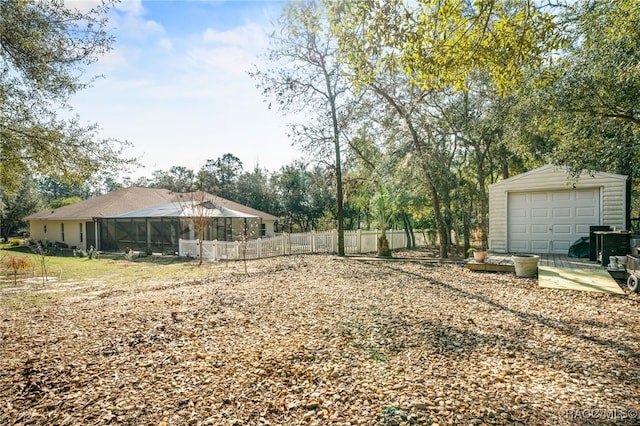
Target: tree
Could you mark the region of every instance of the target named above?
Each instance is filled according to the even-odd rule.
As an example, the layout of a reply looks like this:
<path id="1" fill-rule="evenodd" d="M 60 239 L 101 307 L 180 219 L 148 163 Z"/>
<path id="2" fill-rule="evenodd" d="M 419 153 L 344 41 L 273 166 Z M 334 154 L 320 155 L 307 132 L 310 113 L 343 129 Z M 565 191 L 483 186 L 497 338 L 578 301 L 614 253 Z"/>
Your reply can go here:
<path id="1" fill-rule="evenodd" d="M 332 175 L 331 168 L 320 164 L 316 164 L 307 171 L 308 192 L 309 204 L 309 220 L 312 229 L 317 230 L 335 229 L 336 211 L 335 209 L 336 203 L 334 180 Z"/>
<path id="2" fill-rule="evenodd" d="M 0 182 L 6 191 L 15 191 L 24 175 L 48 175 L 62 182 L 77 182 L 89 179 L 100 170 L 121 168 L 134 162 L 120 157 L 127 143 L 98 138 L 98 127 L 94 124 L 82 125 L 78 117 L 67 119 L 60 118 L 57 111 L 69 109 L 68 100 L 71 95 L 87 87 L 92 80 L 82 81 L 83 68 L 89 65 L 110 49 L 113 40 L 105 31 L 105 13 L 111 4 L 104 4 L 85 12 L 70 7 L 63 1 L 45 1 L 1 0 L 0 5 Z"/>
<path id="3" fill-rule="evenodd" d="M 201 168 L 198 174 L 198 179 L 203 190 L 213 193 L 220 197 L 227 199 L 236 201 L 237 196 L 235 185 L 239 177 L 243 170 L 243 165 L 240 159 L 232 154 L 228 153 L 214 160 L 207 160 L 205 165 Z"/>
<path id="4" fill-rule="evenodd" d="M 36 185 L 32 178 L 26 177 L 22 177 L 19 189 L 15 191 L 9 192 L 0 187 L 0 227 L 3 239 L 6 242 L 9 236 L 18 230 L 22 226 L 26 227 L 26 223 L 24 222 L 23 218 L 35 212 L 44 207 L 44 201 L 41 195 L 37 192 Z"/>
<path id="5" fill-rule="evenodd" d="M 47 203 L 50 204 L 56 200 L 72 198 L 87 199 L 98 194 L 94 193 L 86 182 L 70 184 L 57 181 L 50 177 L 46 176 L 37 180 L 37 190 L 44 198 Z"/>
<path id="6" fill-rule="evenodd" d="M 502 169 L 507 159 L 502 158 L 505 153 L 503 136 L 510 117 L 504 113 L 510 99 L 498 95 L 496 88 L 486 77 L 478 74 L 474 80 L 469 82 L 469 89 L 465 91 L 447 92 L 442 96 L 433 97 L 432 104 L 442 132 L 455 141 L 454 148 L 457 151 L 454 156 L 453 163 L 457 176 L 456 188 L 453 195 L 458 203 L 457 208 L 453 215 L 458 217 L 465 238 L 469 235 L 472 224 L 480 231 L 482 249 L 487 248 L 489 202 L 488 195 L 488 185 L 495 180 L 491 177 L 496 175 L 496 168 Z M 465 240 L 465 253 L 469 248 L 468 242 Z M 491 160 L 497 160 L 496 164 Z"/>
<path id="7" fill-rule="evenodd" d="M 256 71 L 250 74 L 258 81 L 258 85 L 267 99 L 275 97 L 281 112 L 294 114 L 305 111 L 315 117 L 302 125 L 294 126 L 294 137 L 303 142 L 309 150 L 323 150 L 327 145 L 332 146 L 334 159 L 333 163 L 336 186 L 336 193 L 338 244 L 338 255 L 344 256 L 344 209 L 340 137 L 341 129 L 340 109 L 348 90 L 336 53 L 337 44 L 330 32 L 324 9 L 312 1 L 302 1 L 289 4 L 278 22 L 278 29 L 271 36 L 272 43 L 267 56 L 268 62 L 275 67 Z"/>
<path id="8" fill-rule="evenodd" d="M 469 89 L 470 84 L 478 73 L 485 73 L 501 93 L 509 93 L 522 81 L 526 70 L 540 68 L 564 41 L 552 15 L 544 12 L 531 1 L 491 0 L 471 3 L 463 0 L 420 0 L 416 2 L 391 0 L 384 2 L 364 2 L 328 1 L 333 31 L 339 39 L 340 54 L 356 87 L 370 89 L 384 101 L 395 114 L 415 154 L 413 163 L 419 167 L 431 201 L 440 241 L 440 257 L 448 257 L 447 244 L 449 238 L 450 216 L 448 212 L 453 179 L 449 168 L 455 154 L 451 141 L 425 103 L 425 99 Z"/>
<path id="9" fill-rule="evenodd" d="M 558 24 L 556 16 L 530 0 L 485 0 L 472 2 L 465 0 L 388 0 L 384 2 L 353 2 L 346 0 L 327 0 L 334 31 L 339 41 L 342 59 L 348 64 L 357 86 L 364 87 L 374 79 L 377 73 L 402 70 L 411 76 L 412 83 L 425 89 L 466 89 L 478 70 L 485 72 L 501 92 L 510 92 L 522 82 L 528 69 L 541 67 L 550 61 L 550 54 L 565 44 L 564 34 Z"/>
<path id="10" fill-rule="evenodd" d="M 435 126 L 429 114 L 429 106 L 424 99 L 431 93 L 409 84 L 408 76 L 398 73 L 392 75 L 377 75 L 376 80 L 369 83 L 370 90 L 387 106 L 380 113 L 383 130 L 388 133 L 387 139 L 394 144 L 392 151 L 407 158 L 407 165 L 418 168 L 421 173 L 422 182 L 427 191 L 436 223 L 440 244 L 440 255 L 443 259 L 448 257 L 449 232 L 443 212 L 443 200 L 447 199 L 450 188 L 450 163 L 451 155 L 449 141 L 440 134 L 440 129 Z"/>
<path id="11" fill-rule="evenodd" d="M 53 200 L 48 206 L 52 209 L 56 209 L 65 206 L 77 203 L 82 201 L 83 200 L 79 197 L 75 196 L 74 197 L 70 197 Z"/>
<path id="12" fill-rule="evenodd" d="M 253 171 L 241 174 L 238 178 L 235 187 L 236 198 L 234 201 L 261 211 L 276 215 L 281 214 L 281 207 L 277 199 L 277 195 L 273 186 L 270 181 L 270 175 L 268 171 L 256 165 Z"/>
<path id="13" fill-rule="evenodd" d="M 640 65 L 640 8 L 637 0 L 623 0 L 614 2 L 601 0 L 591 0 L 572 4 L 567 13 L 567 21 L 571 22 L 573 42 L 551 72 L 559 77 L 543 91 L 536 92 L 538 112 L 544 114 L 544 126 L 554 142 L 553 154 L 555 162 L 570 166 L 577 173 L 584 169 L 605 171 L 640 177 Z"/>
<path id="14" fill-rule="evenodd" d="M 197 185 L 196 179 L 194 171 L 183 166 L 173 166 L 167 171 L 157 170 L 152 173 L 153 177 L 150 183 L 150 187 L 163 188 L 175 192 L 189 192 L 194 190 Z"/>
<path id="15" fill-rule="evenodd" d="M 302 231 L 311 231 L 311 212 L 309 196 L 308 177 L 306 167 L 303 163 L 299 161 L 281 168 L 280 172 L 273 177 L 274 183 L 278 191 L 281 206 L 283 210 L 284 224 L 289 226 L 289 232 L 293 232 L 293 225 L 297 226 Z"/>
<path id="16" fill-rule="evenodd" d="M 199 266 L 203 264 L 204 256 L 204 244 L 207 228 L 211 225 L 214 212 L 219 209 L 216 197 L 206 192 L 198 190 L 190 193 L 175 193 L 175 201 L 180 210 L 180 220 L 187 220 L 193 228 L 195 236 L 198 241 L 199 259 Z"/>

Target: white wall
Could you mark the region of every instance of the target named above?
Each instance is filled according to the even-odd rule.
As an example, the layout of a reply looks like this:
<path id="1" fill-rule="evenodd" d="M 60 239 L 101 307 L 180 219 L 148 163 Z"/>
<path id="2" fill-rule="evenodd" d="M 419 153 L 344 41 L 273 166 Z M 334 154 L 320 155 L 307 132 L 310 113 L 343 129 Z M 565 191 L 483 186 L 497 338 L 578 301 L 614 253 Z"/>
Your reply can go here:
<path id="1" fill-rule="evenodd" d="M 600 199 L 601 223 L 596 225 L 603 225 L 614 226 L 618 229 L 624 229 L 626 222 L 626 176 L 606 173 L 596 173 L 592 175 L 588 173 L 582 173 L 577 181 L 569 181 L 566 169 L 548 165 L 523 174 L 489 185 L 489 250 L 499 253 L 506 253 L 508 249 L 507 221 L 508 213 L 507 201 L 509 192 L 548 191 L 587 188 L 600 188 L 601 200 Z"/>
<path id="2" fill-rule="evenodd" d="M 31 239 L 35 240 L 53 242 L 63 242 L 70 247 L 82 248 L 86 249 L 86 242 L 87 238 L 85 221 L 44 221 L 33 220 L 29 222 L 29 230 Z M 64 223 L 64 239 L 62 233 L 62 226 Z"/>

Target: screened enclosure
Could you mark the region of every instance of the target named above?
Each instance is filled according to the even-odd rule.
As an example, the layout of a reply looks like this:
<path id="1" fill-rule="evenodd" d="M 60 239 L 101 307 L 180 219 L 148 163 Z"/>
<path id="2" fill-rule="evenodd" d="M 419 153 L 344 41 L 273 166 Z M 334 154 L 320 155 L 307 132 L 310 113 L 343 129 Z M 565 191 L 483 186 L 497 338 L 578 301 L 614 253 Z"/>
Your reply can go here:
<path id="1" fill-rule="evenodd" d="M 126 219 L 106 218 L 99 220 L 100 244 L 101 250 L 108 251 L 123 251 L 127 248 L 138 251 L 148 251 L 165 253 L 176 252 L 178 245 L 178 239 L 189 235 L 188 229 L 182 229 L 187 232 L 180 232 L 180 218 L 148 218 Z"/>
<path id="2" fill-rule="evenodd" d="M 177 253 L 179 249 L 179 239 L 197 239 L 200 234 L 200 230 L 204 230 L 204 240 L 237 241 L 245 236 L 249 239 L 260 238 L 260 231 L 262 227 L 260 218 L 221 207 L 208 202 L 199 208 L 195 215 L 193 209 L 186 209 L 174 203 L 169 203 L 113 217 L 96 219 L 99 232 L 99 249 L 105 251 L 124 251 L 128 249 L 140 251 L 159 253 Z"/>

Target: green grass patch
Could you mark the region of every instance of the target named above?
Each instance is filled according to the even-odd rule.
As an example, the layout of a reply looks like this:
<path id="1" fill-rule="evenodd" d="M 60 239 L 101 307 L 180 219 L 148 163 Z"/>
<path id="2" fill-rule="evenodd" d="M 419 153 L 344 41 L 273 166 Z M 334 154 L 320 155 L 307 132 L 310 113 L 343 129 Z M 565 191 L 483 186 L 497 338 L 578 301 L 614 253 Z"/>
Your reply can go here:
<path id="1" fill-rule="evenodd" d="M 31 306 L 40 306 L 62 298 L 102 290 L 106 291 L 140 289 L 162 283 L 182 282 L 207 278 L 215 274 L 215 270 L 210 263 L 199 265 L 197 260 L 173 256 L 150 256 L 129 258 L 123 254 L 101 254 L 98 258 L 74 257 L 72 250 L 64 249 L 57 255 L 40 256 L 27 247 L 4 247 L 0 252 L 0 258 L 11 256 L 23 256 L 31 261 L 32 267 L 27 271 L 21 271 L 15 284 L 13 273 L 5 268 L 0 268 L 0 307 L 19 308 Z M 47 279 L 43 279 L 43 261 Z"/>

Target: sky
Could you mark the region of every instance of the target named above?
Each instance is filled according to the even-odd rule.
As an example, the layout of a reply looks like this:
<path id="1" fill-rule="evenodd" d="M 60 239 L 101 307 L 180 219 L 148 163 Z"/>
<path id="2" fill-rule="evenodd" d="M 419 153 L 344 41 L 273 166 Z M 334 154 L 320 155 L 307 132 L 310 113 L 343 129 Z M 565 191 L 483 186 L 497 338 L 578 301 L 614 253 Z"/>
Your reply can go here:
<path id="1" fill-rule="evenodd" d="M 173 166 L 181 166 L 197 171 L 209 159 L 216 159 L 229 152 L 241 159 L 245 171 L 250 171 L 257 165 L 273 172 L 303 156 L 287 137 L 289 121 L 275 110 L 270 109 L 247 71 L 263 63 L 262 55 L 268 45 L 268 35 L 285 2 L 280 1 L 156 0 L 122 0 L 109 14 L 109 31 L 116 39 L 112 50 L 87 69 L 87 75 L 102 75 L 91 87 L 75 95 L 70 103 L 82 122 L 99 124 L 102 137 L 129 141 L 134 147 L 125 151 L 125 156 L 139 158 L 144 167 L 122 175 L 133 178 L 151 177 L 154 170 L 168 170 Z M 67 4 L 79 8 L 90 6 L 90 0 L 66 0 Z"/>

